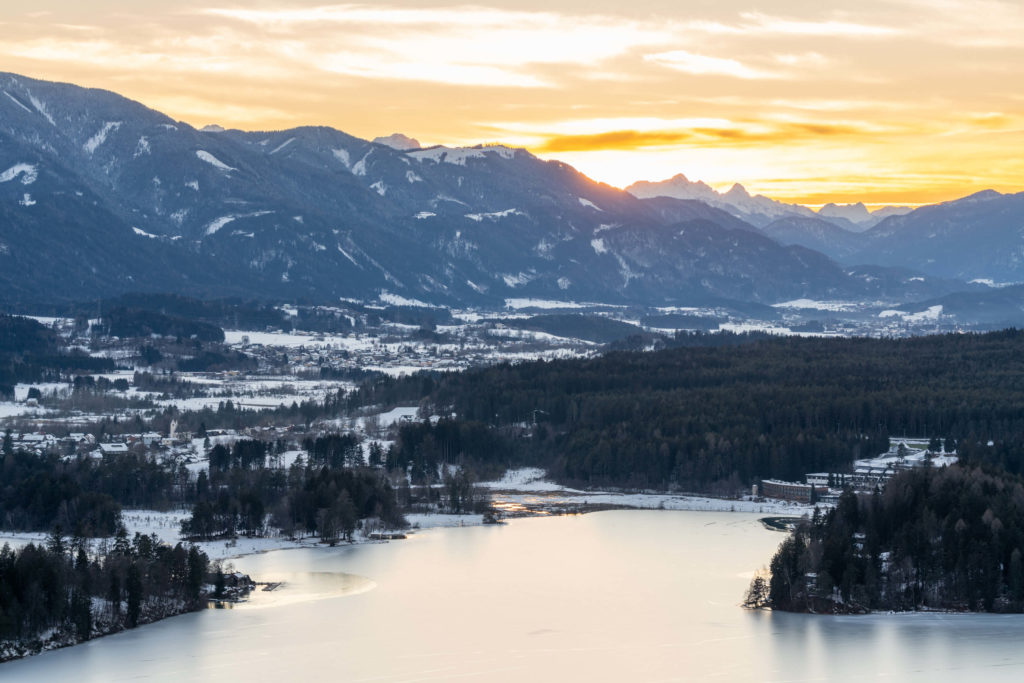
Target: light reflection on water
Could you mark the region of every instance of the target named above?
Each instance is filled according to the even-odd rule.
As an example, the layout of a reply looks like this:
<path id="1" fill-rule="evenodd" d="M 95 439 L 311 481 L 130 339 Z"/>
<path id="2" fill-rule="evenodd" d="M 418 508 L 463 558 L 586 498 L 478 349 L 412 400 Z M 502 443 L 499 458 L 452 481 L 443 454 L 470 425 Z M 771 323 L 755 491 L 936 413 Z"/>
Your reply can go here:
<path id="1" fill-rule="evenodd" d="M 1024 617 L 925 614 L 822 617 L 746 611 L 738 607 L 752 570 L 766 564 L 783 535 L 764 529 L 753 514 L 643 511 L 617 511 L 584 515 L 512 520 L 508 525 L 426 531 L 394 543 L 265 553 L 236 561 L 237 568 L 262 581 L 286 581 L 281 591 L 256 592 L 250 605 L 231 611 L 203 611 L 25 661 L 0 665 L 0 681 L 200 680 L 404 682 L 419 681 L 795 681 L 888 679 L 938 682 L 1024 679 Z"/>

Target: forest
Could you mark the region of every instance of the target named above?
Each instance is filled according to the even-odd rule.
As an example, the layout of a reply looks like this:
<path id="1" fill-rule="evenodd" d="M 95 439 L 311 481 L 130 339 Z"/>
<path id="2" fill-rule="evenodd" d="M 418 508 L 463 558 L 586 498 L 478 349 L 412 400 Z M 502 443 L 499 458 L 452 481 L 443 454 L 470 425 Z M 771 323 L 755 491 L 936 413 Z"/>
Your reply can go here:
<path id="1" fill-rule="evenodd" d="M 872 610 L 909 610 L 936 609 L 961 611 L 1022 612 L 1024 608 L 1024 483 L 1020 476 L 970 465 L 907 471 L 892 479 L 883 491 L 859 495 L 846 491 L 835 508 L 800 523 L 780 546 L 770 563 L 770 579 L 757 575 L 746 600 L 749 606 L 801 612 L 856 613 Z"/>
<path id="2" fill-rule="evenodd" d="M 489 441 L 455 441 L 456 430 L 434 433 L 425 453 L 437 452 L 441 461 L 538 465 L 563 483 L 585 486 L 642 487 L 732 493 L 761 478 L 801 479 L 807 471 L 847 472 L 855 458 L 871 457 L 887 449 L 889 435 L 914 435 L 956 439 L 970 457 L 993 460 L 1017 473 L 1024 464 L 1024 333 L 1009 330 L 984 334 L 954 334 L 902 339 L 761 337 L 685 334 L 673 340 L 677 347 L 649 353 L 614 352 L 590 359 L 505 364 L 454 374 L 376 379 L 345 398 L 348 407 L 418 403 L 426 414 L 453 416 L 461 425 L 488 425 L 504 440 L 500 447 Z M 406 463 L 413 451 L 405 443 L 416 435 L 404 430 L 397 447 Z"/>

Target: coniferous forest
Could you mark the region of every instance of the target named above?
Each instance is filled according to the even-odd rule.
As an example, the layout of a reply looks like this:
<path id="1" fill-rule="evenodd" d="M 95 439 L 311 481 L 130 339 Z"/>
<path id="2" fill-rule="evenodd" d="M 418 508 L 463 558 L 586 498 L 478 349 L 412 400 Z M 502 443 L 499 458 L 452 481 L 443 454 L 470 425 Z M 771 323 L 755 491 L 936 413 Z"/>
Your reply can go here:
<path id="1" fill-rule="evenodd" d="M 787 611 L 850 612 L 929 609 L 1012 612 L 1024 610 L 1024 479 L 978 467 L 954 466 L 936 470 L 927 468 L 904 472 L 889 482 L 884 491 L 867 494 L 843 493 L 837 507 L 799 524 L 780 547 L 770 563 L 770 580 L 756 576 L 748 598 L 748 606 L 767 606 Z"/>
<path id="2" fill-rule="evenodd" d="M 420 402 L 424 413 L 453 416 L 463 429 L 438 426 L 404 429 L 397 445 L 402 465 L 425 459 L 498 465 L 529 464 L 545 467 L 556 480 L 575 485 L 641 487 L 732 492 L 762 478 L 800 479 L 809 471 L 848 472 L 853 459 L 873 456 L 888 449 L 888 436 L 908 435 L 955 439 L 967 460 L 997 464 L 1018 473 L 1024 465 L 1024 335 L 1014 329 L 1002 332 L 895 339 L 779 338 L 685 335 L 680 347 L 652 353 L 616 352 L 590 359 L 506 364 L 455 374 L 376 380 L 349 397 L 349 407 Z M 505 439 L 500 447 L 486 439 L 465 437 L 480 432 L 479 426 L 488 426 Z"/>

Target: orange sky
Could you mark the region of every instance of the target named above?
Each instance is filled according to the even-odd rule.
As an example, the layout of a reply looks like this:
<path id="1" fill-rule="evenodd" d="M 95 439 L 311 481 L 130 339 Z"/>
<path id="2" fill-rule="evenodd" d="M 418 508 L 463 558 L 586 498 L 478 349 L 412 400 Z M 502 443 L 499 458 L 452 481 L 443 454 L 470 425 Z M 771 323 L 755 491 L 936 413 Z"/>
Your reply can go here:
<path id="1" fill-rule="evenodd" d="M 932 202 L 984 189 L 1024 190 L 1024 7 L 1020 0 L 866 0 L 856 3 L 785 1 L 755 4 L 746 0 L 585 0 L 484 0 L 468 5 L 411 0 L 351 4 L 274 0 L 253 2 L 116 0 L 62 0 L 0 7 L 0 70 L 114 90 L 191 124 L 265 130 L 320 123 L 366 138 L 400 131 L 430 145 L 494 142 L 525 146 L 542 157 L 564 159 L 592 177 L 619 186 L 683 174 L 723 189 L 739 181 L 753 192 L 810 204 L 863 200 L 871 204 Z"/>

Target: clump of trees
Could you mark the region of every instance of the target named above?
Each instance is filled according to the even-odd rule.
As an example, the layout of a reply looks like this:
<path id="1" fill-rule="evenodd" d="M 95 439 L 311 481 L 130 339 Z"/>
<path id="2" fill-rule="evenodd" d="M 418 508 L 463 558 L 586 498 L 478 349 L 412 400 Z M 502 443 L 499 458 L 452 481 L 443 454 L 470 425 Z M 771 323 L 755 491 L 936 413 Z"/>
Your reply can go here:
<path id="1" fill-rule="evenodd" d="M 45 544 L 30 544 L 15 550 L 6 543 L 0 551 L 0 661 L 38 651 L 46 647 L 68 645 L 167 616 L 200 608 L 205 600 L 203 588 L 207 580 L 209 558 L 194 546 L 161 544 L 156 538 L 137 534 L 131 541 L 121 525 L 112 544 L 104 542 L 93 547 L 81 537 L 67 539 L 56 529 Z"/>
<path id="2" fill-rule="evenodd" d="M 751 595 L 761 596 L 760 604 L 787 611 L 854 612 L 877 609 L 898 610 L 939 609 L 999 612 L 1024 612 L 1024 482 L 1018 476 L 976 467 L 954 466 L 940 469 L 923 468 L 905 472 L 890 480 L 884 491 L 866 495 L 844 492 L 836 508 L 801 523 L 781 545 L 770 563 L 771 576 L 767 595 L 752 586 Z"/>
<path id="3" fill-rule="evenodd" d="M 230 448 L 219 444 L 210 450 L 209 476 L 201 472 L 195 483 L 193 514 L 182 523 L 182 533 L 190 538 L 205 539 L 264 534 L 268 522 L 288 535 L 317 535 L 327 543 L 350 540 L 360 520 L 375 517 L 394 529 L 406 526 L 390 481 L 380 471 L 362 466 L 362 455 L 353 455 L 360 443 L 351 435 L 327 435 L 308 442 L 309 456 L 304 462 L 297 461 L 287 469 L 266 466 L 270 448 L 264 441 L 239 440 Z"/>

